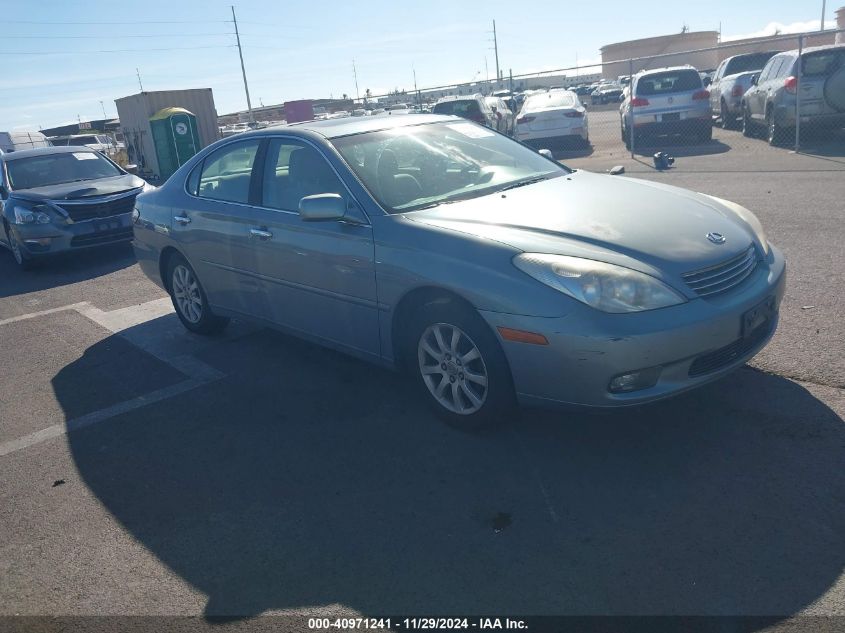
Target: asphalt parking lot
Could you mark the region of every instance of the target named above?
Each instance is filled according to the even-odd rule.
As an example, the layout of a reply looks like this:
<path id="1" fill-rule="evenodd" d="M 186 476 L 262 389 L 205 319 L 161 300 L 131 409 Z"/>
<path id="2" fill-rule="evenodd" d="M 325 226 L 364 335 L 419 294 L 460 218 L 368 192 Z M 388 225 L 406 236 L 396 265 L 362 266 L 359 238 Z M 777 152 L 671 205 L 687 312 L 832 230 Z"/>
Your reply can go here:
<path id="1" fill-rule="evenodd" d="M 666 402 L 605 415 L 525 410 L 507 426 L 476 436 L 453 431 L 433 418 L 400 376 L 268 330 L 236 322 L 222 338 L 202 339 L 182 330 L 163 292 L 142 276 L 128 247 L 90 252 L 27 274 L 16 272 L 10 254 L 0 251 L 0 504 L 0 615 L 232 615 L 239 621 L 261 614 L 295 614 L 303 631 L 307 615 L 450 614 L 845 615 L 845 227 L 845 140 L 825 138 L 798 155 L 719 129 L 710 145 L 645 148 L 632 160 L 619 142 L 614 110 L 590 113 L 593 148 L 560 156 L 573 167 L 603 171 L 619 163 L 634 177 L 652 179 L 730 199 L 753 209 L 788 260 L 788 286 L 777 336 L 749 366 L 710 386 Z M 648 157 L 660 148 L 678 157 L 674 169 L 656 173 Z"/>

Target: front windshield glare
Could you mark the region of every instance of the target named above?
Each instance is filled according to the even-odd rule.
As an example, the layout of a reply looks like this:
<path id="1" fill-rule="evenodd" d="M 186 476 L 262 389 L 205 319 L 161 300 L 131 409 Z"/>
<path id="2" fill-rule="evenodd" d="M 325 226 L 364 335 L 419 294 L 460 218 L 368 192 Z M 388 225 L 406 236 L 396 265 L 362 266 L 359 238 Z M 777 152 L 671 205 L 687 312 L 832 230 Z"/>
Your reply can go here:
<path id="1" fill-rule="evenodd" d="M 63 153 L 47 154 L 11 160 L 6 163 L 10 183 L 13 189 L 28 189 L 70 182 L 92 180 L 120 175 L 122 172 L 112 163 L 96 152 L 92 151 L 76 151 Z"/>
<path id="2" fill-rule="evenodd" d="M 556 177 L 570 172 L 566 168 L 550 161 L 525 146 L 472 122 L 456 121 L 411 126 L 338 138 L 332 141 L 346 161 L 370 192 L 389 213 L 406 212 L 455 201 L 487 195 L 524 182 Z"/>

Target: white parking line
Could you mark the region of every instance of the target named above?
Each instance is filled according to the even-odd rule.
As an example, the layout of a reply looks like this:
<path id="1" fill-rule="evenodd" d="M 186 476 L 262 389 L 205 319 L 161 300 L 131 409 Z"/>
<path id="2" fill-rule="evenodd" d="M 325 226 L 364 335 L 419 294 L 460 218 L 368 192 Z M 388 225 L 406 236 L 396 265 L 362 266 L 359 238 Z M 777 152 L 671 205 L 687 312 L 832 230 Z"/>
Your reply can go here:
<path id="1" fill-rule="evenodd" d="M 133 328 L 166 316 L 174 312 L 170 299 L 164 298 L 112 311 L 103 311 L 87 302 L 78 303 L 0 320 L 0 326 L 65 311 L 75 311 L 116 335 L 120 336 L 137 347 L 168 364 L 187 377 L 182 381 L 61 423 L 55 424 L 23 437 L 0 443 L 0 456 L 7 455 L 73 431 L 93 425 L 116 416 L 181 394 L 224 377 L 223 373 L 188 354 L 173 352 L 166 343 L 160 340 L 160 332 L 136 333 Z"/>

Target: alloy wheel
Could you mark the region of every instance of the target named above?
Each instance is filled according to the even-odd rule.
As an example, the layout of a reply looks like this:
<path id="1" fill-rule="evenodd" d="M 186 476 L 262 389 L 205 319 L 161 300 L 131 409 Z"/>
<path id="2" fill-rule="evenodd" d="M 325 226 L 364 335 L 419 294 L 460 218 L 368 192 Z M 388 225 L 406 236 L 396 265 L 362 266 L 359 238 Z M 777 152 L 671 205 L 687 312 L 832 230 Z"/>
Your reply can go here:
<path id="1" fill-rule="evenodd" d="M 445 323 L 436 323 L 427 327 L 423 332 L 418 343 L 418 364 L 419 370 L 428 390 L 438 403 L 448 411 L 462 415 L 470 415 L 481 409 L 488 397 L 488 371 L 478 346 L 466 333 L 456 326 Z"/>
<path id="2" fill-rule="evenodd" d="M 23 254 L 21 250 L 18 242 L 14 235 L 9 231 L 9 241 L 12 253 L 18 265 L 23 265 L 24 261 Z"/>
<path id="3" fill-rule="evenodd" d="M 202 318 L 203 306 L 198 283 L 192 271 L 184 265 L 180 264 L 173 269 L 172 284 L 173 294 L 182 316 L 189 322 L 195 324 L 199 323 Z"/>

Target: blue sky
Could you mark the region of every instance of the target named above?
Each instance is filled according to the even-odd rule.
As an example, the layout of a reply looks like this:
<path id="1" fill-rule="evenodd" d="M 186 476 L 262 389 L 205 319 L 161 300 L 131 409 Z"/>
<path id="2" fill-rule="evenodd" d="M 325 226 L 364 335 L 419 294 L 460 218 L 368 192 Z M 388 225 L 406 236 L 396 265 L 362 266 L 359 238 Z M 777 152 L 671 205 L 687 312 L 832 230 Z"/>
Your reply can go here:
<path id="1" fill-rule="evenodd" d="M 600 60 L 599 47 L 608 43 L 680 31 L 684 23 L 692 30 L 718 30 L 720 23 L 724 37 L 818 28 L 822 1 L 769 0 L 765 3 L 716 0 L 695 3 L 660 0 L 569 2 L 561 0 L 504 1 L 446 0 L 322 0 L 242 0 L 235 2 L 253 105 L 277 103 L 292 99 L 356 93 L 351 64 L 356 63 L 360 94 L 369 88 L 376 94 L 395 88 L 413 88 L 413 69 L 420 87 L 495 76 L 495 60 L 491 40 L 492 18 L 497 20 L 500 68 L 518 73 L 574 66 Z M 45 127 L 102 117 L 102 100 L 108 117 L 117 116 L 113 99 L 139 92 L 136 68 L 140 69 L 144 90 L 212 87 L 218 114 L 244 109 L 246 104 L 231 20 L 230 0 L 148 0 L 130 3 L 107 0 L 0 0 L 4 36 L 0 37 L 0 130 Z M 826 21 L 833 21 L 838 2 L 827 2 Z"/>

